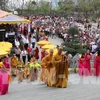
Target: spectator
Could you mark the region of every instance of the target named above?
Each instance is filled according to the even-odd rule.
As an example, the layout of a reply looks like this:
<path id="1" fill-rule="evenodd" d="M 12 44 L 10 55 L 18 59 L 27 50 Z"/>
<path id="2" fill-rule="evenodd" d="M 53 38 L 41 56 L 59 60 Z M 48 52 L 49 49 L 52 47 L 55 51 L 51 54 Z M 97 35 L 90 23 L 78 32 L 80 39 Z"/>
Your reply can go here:
<path id="1" fill-rule="evenodd" d="M 21 53 L 23 62 L 24 62 L 25 65 L 26 62 L 27 52 L 24 47 Z"/>
<path id="2" fill-rule="evenodd" d="M 39 50 L 37 46 L 36 49 L 34 51 L 34 56 L 38 61 L 39 57 Z"/>

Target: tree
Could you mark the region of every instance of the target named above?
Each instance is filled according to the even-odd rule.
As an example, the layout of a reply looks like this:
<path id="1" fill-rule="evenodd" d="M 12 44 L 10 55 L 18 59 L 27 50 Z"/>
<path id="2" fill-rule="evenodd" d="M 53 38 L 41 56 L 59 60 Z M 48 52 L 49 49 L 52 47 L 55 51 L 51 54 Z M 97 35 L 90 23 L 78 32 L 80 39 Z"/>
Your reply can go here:
<path id="1" fill-rule="evenodd" d="M 83 12 L 85 17 L 86 17 L 89 15 L 87 14 L 91 12 L 93 7 L 91 5 L 91 1 L 93 0 L 78 0 L 78 7 L 80 7 L 81 12 Z"/>
<path id="2" fill-rule="evenodd" d="M 74 11 L 75 5 L 73 1 L 74 0 L 68 0 L 66 1 L 62 1 L 58 2 L 58 12 L 61 13 L 66 14 L 70 14 Z"/>
<path id="3" fill-rule="evenodd" d="M 47 14 L 45 13 L 49 13 L 52 8 L 51 3 L 50 2 L 42 1 L 41 1 L 38 7 L 38 10 L 42 13 Z"/>
<path id="4" fill-rule="evenodd" d="M 64 51 L 66 51 L 70 52 L 73 56 L 78 53 L 80 53 L 81 54 L 86 52 L 86 49 L 84 48 L 83 47 L 80 43 L 80 41 L 79 36 L 78 38 L 79 33 L 78 29 L 74 27 L 72 27 L 68 30 L 68 35 L 69 33 L 71 35 L 71 39 L 70 37 L 66 42 L 63 43 L 64 49 Z"/>
<path id="5" fill-rule="evenodd" d="M 74 39 L 74 36 L 79 34 L 79 32 L 77 28 L 73 27 L 72 27 L 68 30 L 68 34 L 70 34 Z"/>
<path id="6" fill-rule="evenodd" d="M 95 15 L 95 12 L 99 11 L 100 7 L 100 0 L 92 0 L 91 6 L 93 7 L 93 10 L 92 10 Z"/>
<path id="7" fill-rule="evenodd" d="M 0 9 L 5 10 L 8 8 L 8 4 L 9 0 L 0 0 Z"/>
<path id="8" fill-rule="evenodd" d="M 100 7 L 100 0 L 78 0 L 78 4 L 76 8 L 79 13 L 80 11 L 82 15 L 82 12 L 85 17 L 95 17 L 97 13 L 100 13 L 99 11 Z M 93 16 L 91 16 L 91 15 L 92 15 Z"/>
<path id="9" fill-rule="evenodd" d="M 28 9 L 34 9 L 36 5 L 37 5 L 35 1 L 31 0 L 27 1 L 25 4 L 25 8 Z"/>

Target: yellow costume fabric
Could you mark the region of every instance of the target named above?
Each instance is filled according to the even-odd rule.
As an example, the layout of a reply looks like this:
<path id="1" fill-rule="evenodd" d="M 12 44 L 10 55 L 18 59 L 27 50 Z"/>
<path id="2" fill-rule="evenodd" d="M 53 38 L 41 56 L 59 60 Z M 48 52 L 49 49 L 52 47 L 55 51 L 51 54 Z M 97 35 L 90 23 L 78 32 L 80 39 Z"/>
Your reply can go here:
<path id="1" fill-rule="evenodd" d="M 30 68 L 29 70 L 30 64 L 28 62 L 25 66 L 24 77 L 27 78 L 28 78 L 28 77 L 30 73 Z"/>
<path id="2" fill-rule="evenodd" d="M 49 81 L 50 79 L 50 84 L 48 83 L 49 86 L 59 87 L 63 88 L 67 87 L 68 73 L 68 66 L 67 57 L 66 57 L 63 55 L 62 54 L 60 55 L 57 53 L 53 58 L 53 63 L 54 67 L 50 72 L 50 77 Z"/>
<path id="3" fill-rule="evenodd" d="M 18 71 L 18 81 L 23 81 L 24 77 L 23 78 L 24 74 L 24 70 L 23 68 L 24 66 L 24 62 L 20 60 L 19 60 L 17 65 Z"/>
<path id="4" fill-rule="evenodd" d="M 14 68 L 16 68 L 18 64 L 18 58 L 16 57 L 11 57 L 11 61 L 10 64 L 11 62 L 11 67 Z"/>
<path id="5" fill-rule="evenodd" d="M 50 68 L 54 67 L 53 66 L 52 60 L 53 56 L 52 57 L 49 53 L 48 55 L 44 57 L 41 64 L 42 70 L 41 76 L 40 79 L 41 81 L 46 82 L 48 81 L 50 72 Z"/>
<path id="6" fill-rule="evenodd" d="M 0 61 L 0 68 L 2 68 L 4 66 L 2 61 L 1 63 Z"/>
<path id="7" fill-rule="evenodd" d="M 17 67 L 21 68 L 24 67 L 24 62 L 22 61 L 18 61 Z"/>

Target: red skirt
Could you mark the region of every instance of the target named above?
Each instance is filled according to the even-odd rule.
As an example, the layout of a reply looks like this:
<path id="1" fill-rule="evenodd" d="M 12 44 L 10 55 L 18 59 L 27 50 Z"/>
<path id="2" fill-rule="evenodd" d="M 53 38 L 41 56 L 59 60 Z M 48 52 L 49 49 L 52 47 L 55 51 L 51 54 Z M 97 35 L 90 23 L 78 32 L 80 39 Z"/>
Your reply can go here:
<path id="1" fill-rule="evenodd" d="M 4 95 L 8 93 L 9 83 L 9 76 L 7 72 L 1 72 L 0 70 L 0 95 Z"/>

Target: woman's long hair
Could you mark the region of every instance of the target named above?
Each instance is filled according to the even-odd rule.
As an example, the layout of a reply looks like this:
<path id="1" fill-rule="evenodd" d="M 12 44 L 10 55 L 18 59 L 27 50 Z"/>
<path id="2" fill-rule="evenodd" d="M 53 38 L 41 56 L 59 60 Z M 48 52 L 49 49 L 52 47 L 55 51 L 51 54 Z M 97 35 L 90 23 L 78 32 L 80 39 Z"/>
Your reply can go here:
<path id="1" fill-rule="evenodd" d="M 98 52 L 98 56 L 100 56 L 100 49 Z"/>

